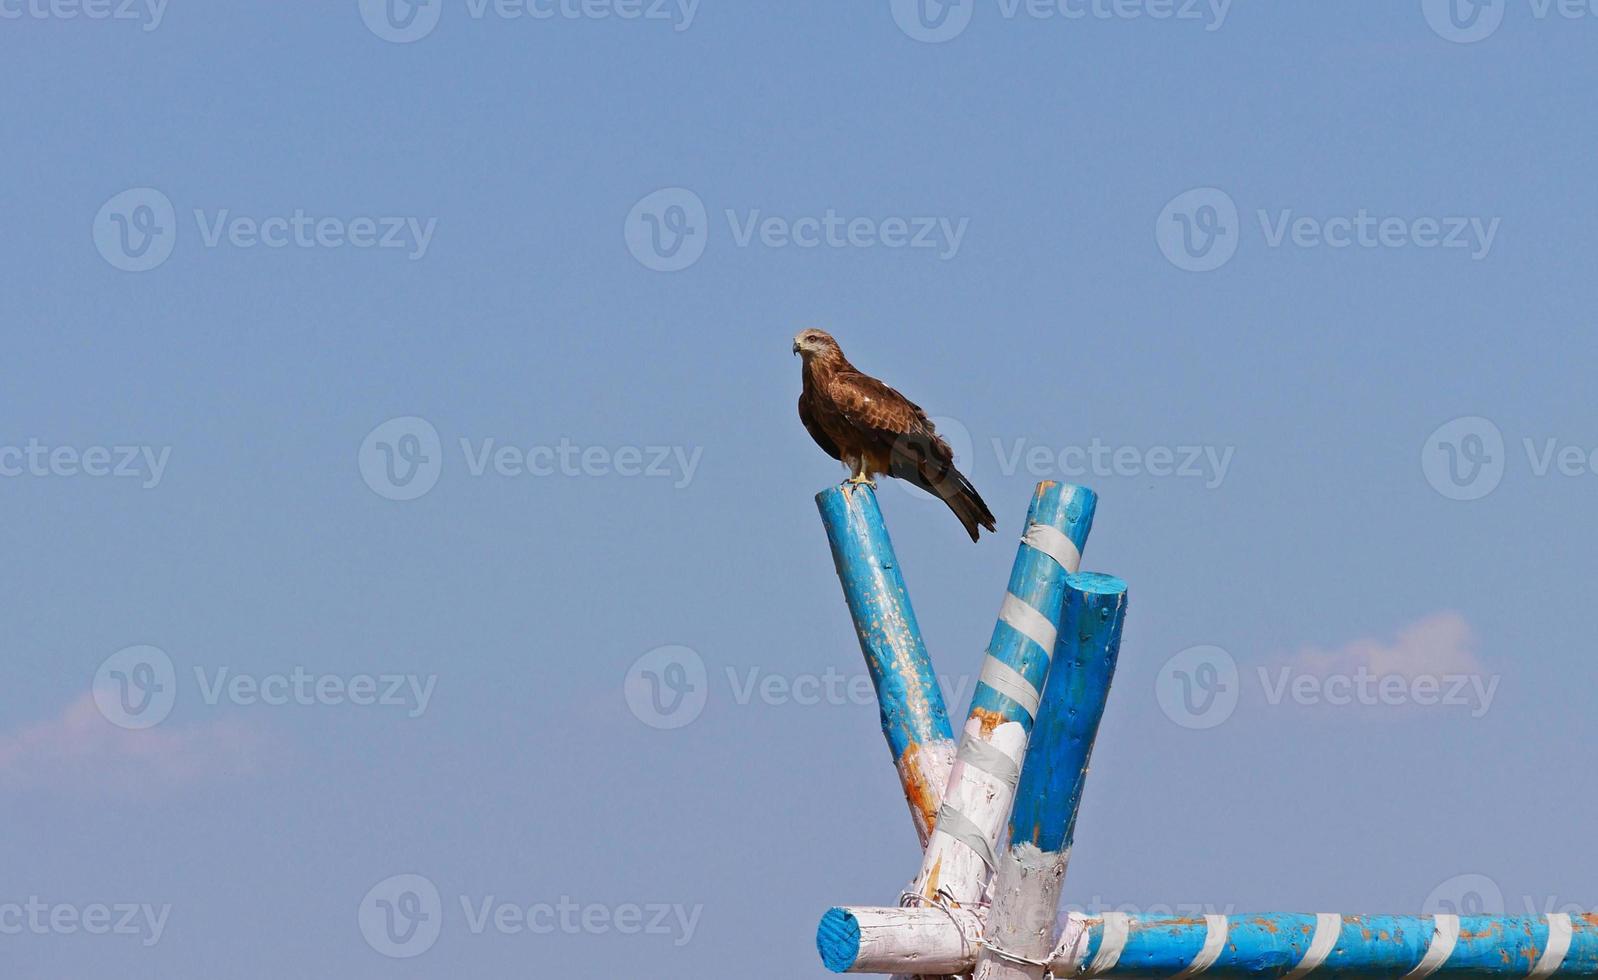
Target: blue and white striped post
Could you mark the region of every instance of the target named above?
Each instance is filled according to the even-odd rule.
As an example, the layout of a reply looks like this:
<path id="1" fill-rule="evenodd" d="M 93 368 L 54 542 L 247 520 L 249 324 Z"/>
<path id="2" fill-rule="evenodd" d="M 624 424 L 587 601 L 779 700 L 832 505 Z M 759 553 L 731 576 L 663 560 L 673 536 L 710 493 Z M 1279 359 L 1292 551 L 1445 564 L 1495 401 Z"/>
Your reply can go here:
<path id="1" fill-rule="evenodd" d="M 1114 913 L 1099 917 L 1069 915 L 1063 940 L 1049 957 L 1049 972 L 1056 978 L 1140 978 L 1150 980 L 1315 980 L 1375 980 L 1379 978 L 1480 980 L 1485 977 L 1515 980 L 1598 976 L 1598 915 L 1484 916 L 1415 916 L 1264 913 L 1239 915 L 1149 916 Z M 884 973 L 917 971 L 955 975 L 969 972 L 977 964 L 978 946 L 969 938 L 983 927 L 984 909 L 834 908 L 824 916 L 817 941 L 825 963 L 833 972 Z"/>
<path id="2" fill-rule="evenodd" d="M 1029 744 L 1009 823 L 1009 844 L 998 860 L 991 903 L 975 975 L 976 980 L 1039 980 L 1046 971 L 1049 953 L 1054 947 L 1054 929 L 1089 762 L 1116 667 L 1127 603 L 1127 586 L 1118 578 L 1094 573 L 1067 575 L 1066 607 L 1036 724 Z"/>
<path id="3" fill-rule="evenodd" d="M 980 902 L 996 859 L 994 850 L 1008 814 L 1055 645 L 1064 596 L 1066 575 L 1077 571 L 1095 513 L 1097 497 L 1090 489 L 1045 481 L 1038 486 L 1030 508 L 1025 531 L 973 699 L 933 834 L 911 892 L 922 900 L 959 906 Z"/>
<path id="4" fill-rule="evenodd" d="M 881 720 L 922 846 L 927 846 L 955 752 L 951 723 L 873 490 L 869 485 L 848 483 L 822 491 L 816 498 L 836 568 L 880 706 Z"/>

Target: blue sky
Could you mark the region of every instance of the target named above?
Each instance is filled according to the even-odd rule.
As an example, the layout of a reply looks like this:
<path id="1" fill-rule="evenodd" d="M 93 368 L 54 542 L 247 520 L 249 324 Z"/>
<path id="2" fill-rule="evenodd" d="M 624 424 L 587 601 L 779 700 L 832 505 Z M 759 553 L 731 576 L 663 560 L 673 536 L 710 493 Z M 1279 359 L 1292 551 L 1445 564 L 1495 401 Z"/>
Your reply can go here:
<path id="1" fill-rule="evenodd" d="M 929 647 L 961 713 L 993 624 L 1032 486 L 1046 477 L 1091 485 L 1102 497 L 1085 565 L 1130 583 L 1130 614 L 1065 891 L 1073 905 L 1361 912 L 1598 905 L 1598 856 L 1570 842 L 1598 798 L 1578 773 L 1593 733 L 1594 311 L 1590 275 L 1596 16 L 1536 0 L 1298 4 L 1067 3 L 937 2 L 479 4 L 72 3 L 0 1 L 1 156 L 0 495 L 4 501 L 0 701 L 0 960 L 18 977 L 414 977 L 552 972 L 820 976 L 812 929 L 827 905 L 892 902 L 919 862 L 905 813 L 811 497 L 843 474 L 798 425 L 792 334 L 815 325 L 938 417 L 1001 526 L 974 547 L 942 506 L 890 485 L 879 492 Z M 1389 703 L 1361 704 L 1360 678 L 1391 678 Z"/>

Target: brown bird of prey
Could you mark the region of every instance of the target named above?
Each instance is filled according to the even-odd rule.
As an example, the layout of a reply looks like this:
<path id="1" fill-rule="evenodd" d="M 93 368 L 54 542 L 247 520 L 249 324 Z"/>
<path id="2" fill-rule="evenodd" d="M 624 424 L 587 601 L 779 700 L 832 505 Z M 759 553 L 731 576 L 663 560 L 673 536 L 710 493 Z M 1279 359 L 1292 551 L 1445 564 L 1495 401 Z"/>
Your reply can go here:
<path id="1" fill-rule="evenodd" d="M 951 449 L 938 434 L 922 409 L 891 387 L 855 368 L 846 358 L 834 338 L 824 331 L 810 328 L 793 339 L 793 352 L 802 357 L 803 390 L 798 403 L 800 419 L 813 439 L 824 451 L 850 468 L 849 482 L 872 484 L 871 476 L 886 474 L 903 479 L 943 500 L 964 526 L 973 541 L 979 540 L 979 526 L 994 532 L 995 518 L 967 478 L 956 469 Z"/>

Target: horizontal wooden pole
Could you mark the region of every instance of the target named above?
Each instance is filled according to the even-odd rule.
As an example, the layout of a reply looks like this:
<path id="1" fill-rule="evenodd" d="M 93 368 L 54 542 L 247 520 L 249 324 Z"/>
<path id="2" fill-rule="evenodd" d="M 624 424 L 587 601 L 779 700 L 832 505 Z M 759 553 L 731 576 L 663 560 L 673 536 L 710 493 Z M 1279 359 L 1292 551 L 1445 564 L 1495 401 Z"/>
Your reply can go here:
<path id="1" fill-rule="evenodd" d="M 1072 913 L 1066 919 L 1062 942 L 1048 959 L 1054 977 L 1192 978 L 1202 975 L 1223 980 L 1300 980 L 1305 977 L 1368 978 L 1484 977 L 1531 978 L 1598 976 L 1598 915 L 1490 916 L 1414 916 L 1265 913 L 1249 915 L 1187 917 L 1111 914 L 1090 918 Z M 962 974 L 974 969 L 987 910 L 979 908 L 833 908 L 825 914 L 818 930 L 817 946 L 826 968 L 839 973 Z"/>

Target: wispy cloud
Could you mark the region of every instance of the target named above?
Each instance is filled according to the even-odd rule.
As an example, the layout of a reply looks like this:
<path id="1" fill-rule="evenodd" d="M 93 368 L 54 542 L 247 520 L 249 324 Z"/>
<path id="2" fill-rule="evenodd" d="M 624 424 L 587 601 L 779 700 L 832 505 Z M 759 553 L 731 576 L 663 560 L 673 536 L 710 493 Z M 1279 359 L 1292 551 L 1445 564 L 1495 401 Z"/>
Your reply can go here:
<path id="1" fill-rule="evenodd" d="M 1378 676 L 1397 676 L 1411 679 L 1422 676 L 1437 677 L 1448 675 L 1481 675 L 1488 671 L 1477 655 L 1475 634 L 1467 620 L 1458 612 L 1446 611 L 1430 615 L 1400 628 L 1392 639 L 1362 638 L 1332 649 L 1304 648 L 1291 658 L 1292 665 L 1303 672 L 1321 676 L 1352 673 L 1363 667 L 1368 673 Z"/>
<path id="2" fill-rule="evenodd" d="M 264 737 L 248 725 L 227 721 L 136 731 L 115 726 L 100 713 L 91 694 L 86 693 L 68 705 L 58 717 L 0 735 L 0 791 L 46 788 L 134 796 L 171 789 L 209 778 L 255 772 L 263 755 Z"/>

